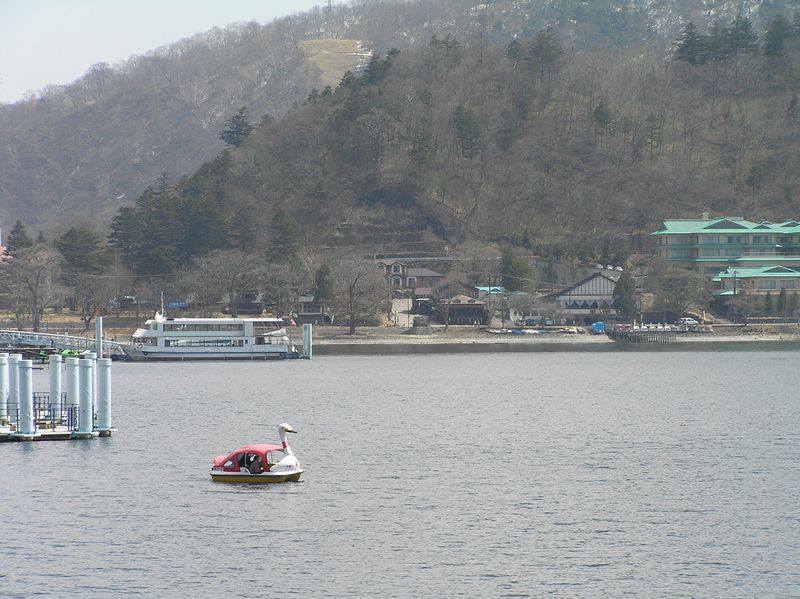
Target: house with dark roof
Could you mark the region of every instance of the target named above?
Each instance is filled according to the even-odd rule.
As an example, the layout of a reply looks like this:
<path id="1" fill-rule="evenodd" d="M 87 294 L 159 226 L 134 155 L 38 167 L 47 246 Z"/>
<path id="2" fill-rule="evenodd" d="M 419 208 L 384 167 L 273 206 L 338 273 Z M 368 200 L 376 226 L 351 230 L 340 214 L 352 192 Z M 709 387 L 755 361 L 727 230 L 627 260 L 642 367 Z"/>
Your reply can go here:
<path id="1" fill-rule="evenodd" d="M 302 324 L 309 323 L 318 325 L 325 324 L 329 324 L 331 321 L 328 308 L 323 301 L 315 299 L 313 295 L 305 295 L 298 298 L 297 316 L 295 319 L 298 324 Z"/>
<path id="2" fill-rule="evenodd" d="M 425 268 L 411 267 L 406 261 L 392 260 L 387 261 L 381 260 L 376 260 L 376 267 L 385 274 L 392 288 L 404 290 L 414 290 L 418 288 L 430 289 L 438 286 L 444 279 L 444 275 L 430 269 Z"/>
<path id="3" fill-rule="evenodd" d="M 438 304 L 438 309 L 443 319 L 452 325 L 470 325 L 485 324 L 489 319 L 489 315 L 485 303 L 475 298 L 464 295 L 457 295 L 450 298 L 440 300 Z"/>
<path id="4" fill-rule="evenodd" d="M 613 307 L 613 292 L 621 273 L 617 271 L 602 270 L 594 272 L 589 276 L 559 291 L 544 296 L 543 301 L 555 303 L 555 316 L 569 323 L 587 325 L 617 314 Z"/>

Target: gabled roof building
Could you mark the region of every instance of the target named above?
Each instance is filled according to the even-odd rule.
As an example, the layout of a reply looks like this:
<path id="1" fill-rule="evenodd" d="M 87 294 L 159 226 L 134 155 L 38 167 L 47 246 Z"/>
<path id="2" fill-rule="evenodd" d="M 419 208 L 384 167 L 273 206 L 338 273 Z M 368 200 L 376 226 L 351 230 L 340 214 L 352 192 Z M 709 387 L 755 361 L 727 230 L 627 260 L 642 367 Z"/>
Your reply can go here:
<path id="1" fill-rule="evenodd" d="M 788 294 L 798 293 L 800 289 L 800 268 L 791 268 L 777 265 L 768 267 L 748 268 L 731 268 L 724 272 L 720 273 L 713 279 L 714 289 L 714 295 L 723 297 L 746 293 L 756 295 L 765 295 L 769 293 L 779 294 L 783 289 Z"/>
<path id="2" fill-rule="evenodd" d="M 603 317 L 616 314 L 613 308 L 613 292 L 621 273 L 614 271 L 596 271 L 589 276 L 562 290 L 545 296 L 546 301 L 556 302 L 557 308 L 557 316 L 577 324 L 590 324 Z"/>
<path id="3" fill-rule="evenodd" d="M 779 223 L 765 221 L 753 222 L 740 217 L 723 217 L 711 218 L 705 213 L 702 219 L 676 219 L 663 221 L 660 229 L 652 234 L 656 239 L 655 253 L 669 263 L 706 275 L 716 275 L 728 269 L 757 268 L 779 265 L 792 268 L 800 266 L 800 222 L 792 220 Z"/>

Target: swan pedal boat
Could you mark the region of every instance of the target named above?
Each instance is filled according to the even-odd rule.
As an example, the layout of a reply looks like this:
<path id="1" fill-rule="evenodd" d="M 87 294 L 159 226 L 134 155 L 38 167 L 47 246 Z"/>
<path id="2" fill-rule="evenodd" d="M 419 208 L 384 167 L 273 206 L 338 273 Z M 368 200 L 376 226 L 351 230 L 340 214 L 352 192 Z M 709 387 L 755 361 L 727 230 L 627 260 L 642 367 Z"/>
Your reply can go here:
<path id="1" fill-rule="evenodd" d="M 289 424 L 283 423 L 278 428 L 281 445 L 265 444 L 254 444 L 243 446 L 229 454 L 218 455 L 214 459 L 210 474 L 213 481 L 217 482 L 258 484 L 271 483 L 279 483 L 298 480 L 303 471 L 299 461 L 292 451 L 286 439 L 286 433 L 297 433 Z"/>

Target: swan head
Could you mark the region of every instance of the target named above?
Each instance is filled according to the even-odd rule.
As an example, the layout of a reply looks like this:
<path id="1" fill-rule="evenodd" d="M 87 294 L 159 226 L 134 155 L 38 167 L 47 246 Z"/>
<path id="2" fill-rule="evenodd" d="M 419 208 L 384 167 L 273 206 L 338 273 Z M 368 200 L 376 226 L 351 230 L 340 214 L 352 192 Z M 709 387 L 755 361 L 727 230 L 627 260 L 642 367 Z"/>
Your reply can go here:
<path id="1" fill-rule="evenodd" d="M 290 424 L 286 423 L 282 423 L 278 425 L 279 432 L 280 431 L 282 431 L 288 433 L 297 433 Z"/>

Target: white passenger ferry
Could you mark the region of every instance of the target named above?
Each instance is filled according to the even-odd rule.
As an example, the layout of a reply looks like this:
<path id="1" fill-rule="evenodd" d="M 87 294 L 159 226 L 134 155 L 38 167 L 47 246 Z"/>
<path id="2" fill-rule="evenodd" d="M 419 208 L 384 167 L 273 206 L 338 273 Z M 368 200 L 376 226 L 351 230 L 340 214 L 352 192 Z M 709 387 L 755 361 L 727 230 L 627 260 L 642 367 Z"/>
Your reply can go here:
<path id="1" fill-rule="evenodd" d="M 123 350 L 129 359 L 136 361 L 149 360 L 200 360 L 204 359 L 227 360 L 237 359 L 248 360 L 297 357 L 297 353 L 286 332 L 281 318 L 168 318 L 157 312 L 155 317 L 146 321 L 145 326 L 136 330 L 131 339 L 131 343 L 123 346 Z"/>

